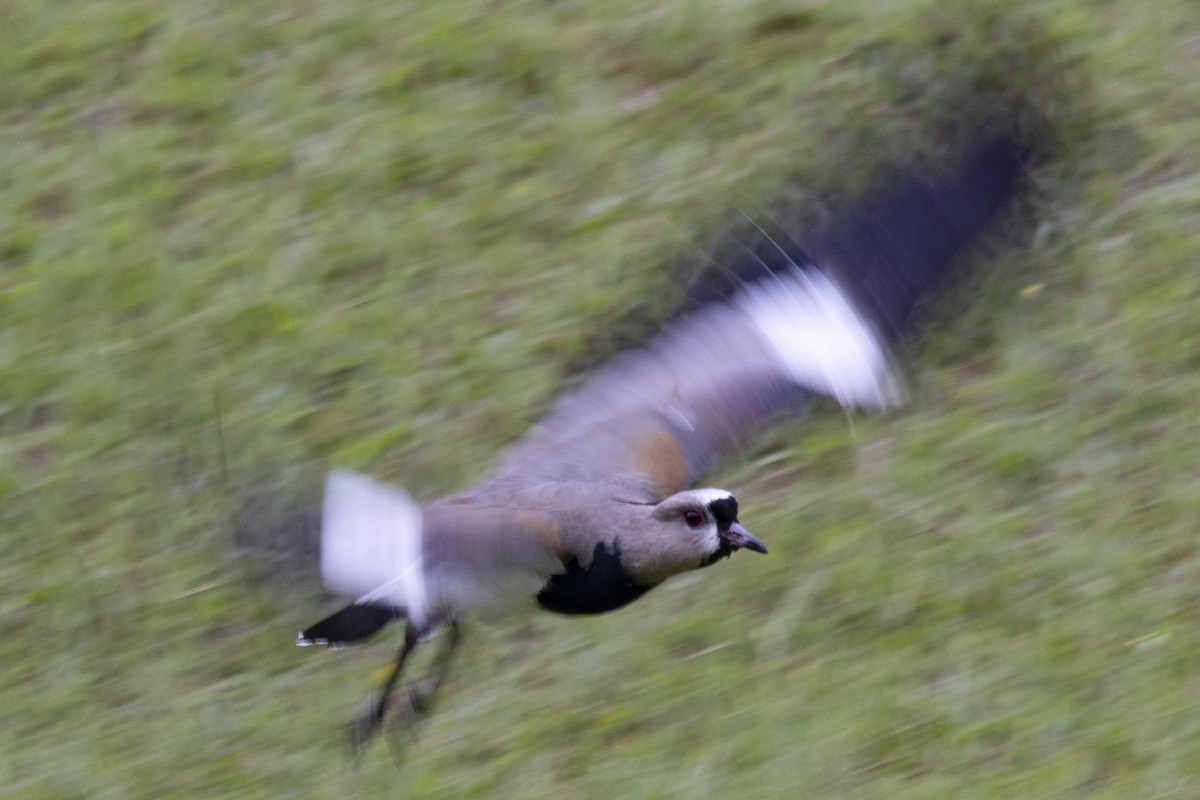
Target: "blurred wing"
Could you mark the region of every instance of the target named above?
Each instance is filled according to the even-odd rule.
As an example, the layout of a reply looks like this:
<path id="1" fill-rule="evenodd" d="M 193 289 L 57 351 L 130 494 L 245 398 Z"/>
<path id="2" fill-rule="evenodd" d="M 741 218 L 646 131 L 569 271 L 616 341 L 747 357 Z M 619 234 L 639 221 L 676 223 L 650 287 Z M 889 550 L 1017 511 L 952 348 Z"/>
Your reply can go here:
<path id="1" fill-rule="evenodd" d="M 535 609 L 536 596 L 554 574 L 561 573 L 570 557 L 565 548 L 563 532 L 555 521 L 543 514 L 502 503 L 495 505 L 467 500 L 458 495 L 425 507 L 426 537 L 424 551 L 425 578 L 431 606 L 486 618 Z"/>
<path id="2" fill-rule="evenodd" d="M 528 438 L 510 451 L 489 485 L 517 482 L 617 479 L 643 487 L 649 502 L 690 486 L 712 462 L 770 419 L 799 410 L 809 394 L 827 395 L 845 406 L 884 407 L 901 399 L 887 346 L 904 328 L 914 306 L 938 284 L 958 253 L 977 236 L 1016 190 L 1022 165 L 1009 138 L 999 137 L 982 142 L 951 176 L 934 183 L 910 175 L 895 178 L 870 204 L 826 227 L 813 240 L 814 259 L 791 240 L 768 240 L 737 269 L 739 284 L 692 314 L 675 322 L 644 348 L 623 354 L 562 400 Z"/>

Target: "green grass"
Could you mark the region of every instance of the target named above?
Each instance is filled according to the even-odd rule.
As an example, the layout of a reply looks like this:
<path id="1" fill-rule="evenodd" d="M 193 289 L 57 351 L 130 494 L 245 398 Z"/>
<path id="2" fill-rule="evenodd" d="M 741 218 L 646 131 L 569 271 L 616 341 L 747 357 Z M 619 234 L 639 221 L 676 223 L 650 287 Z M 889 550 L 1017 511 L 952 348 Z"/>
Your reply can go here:
<path id="1" fill-rule="evenodd" d="M 190 3 L 15 1 L 0 7 L 0 202 L 0 794 L 23 798 L 328 797 L 1167 797 L 1200 796 L 1200 469 L 1200 31 L 1189 3 L 1014 2 L 1004 15 L 982 3 L 642 3 Z M 720 227 L 791 192 L 810 208 L 837 207 L 886 162 L 939 155 L 928 133 L 1013 99 L 1053 135 L 1016 233 L 976 265 L 986 279 L 948 297 L 912 371 L 912 403 L 881 418 L 832 410 L 772 432 L 709 481 L 737 491 L 746 523 L 772 550 L 675 581 L 612 617 L 474 626 L 443 700 L 398 772 L 382 746 L 355 768 L 344 753 L 340 724 L 356 713 L 395 642 L 329 654 L 293 648 L 294 631 L 329 607 L 311 567 L 311 530 L 300 524 L 330 463 L 368 470 L 424 497 L 470 484 L 575 375 L 660 321 Z"/>

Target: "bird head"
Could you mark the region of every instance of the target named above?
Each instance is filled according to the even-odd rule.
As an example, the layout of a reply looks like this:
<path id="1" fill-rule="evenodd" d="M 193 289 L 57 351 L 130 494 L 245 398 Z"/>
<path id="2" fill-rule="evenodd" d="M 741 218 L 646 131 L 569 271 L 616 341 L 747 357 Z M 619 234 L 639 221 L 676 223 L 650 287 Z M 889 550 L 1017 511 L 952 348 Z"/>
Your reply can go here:
<path id="1" fill-rule="evenodd" d="M 744 549 L 766 554 L 767 547 L 738 523 L 738 504 L 733 495 L 726 490 L 709 488 L 683 491 L 670 496 L 655 506 L 653 513 L 656 520 L 672 529 L 674 534 L 695 553 L 697 567 L 705 567 L 731 555 L 735 550 Z"/>

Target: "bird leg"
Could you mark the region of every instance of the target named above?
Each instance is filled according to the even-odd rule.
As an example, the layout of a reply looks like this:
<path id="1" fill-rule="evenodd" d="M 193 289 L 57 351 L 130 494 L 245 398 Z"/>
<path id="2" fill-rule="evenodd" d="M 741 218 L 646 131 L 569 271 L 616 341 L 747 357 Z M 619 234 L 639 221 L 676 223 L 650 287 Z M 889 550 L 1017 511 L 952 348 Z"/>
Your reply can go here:
<path id="1" fill-rule="evenodd" d="M 353 753 L 357 755 L 365 748 L 378 733 L 387 711 L 392 692 L 401 674 L 407 658 L 420 642 L 422 631 L 410 621 L 405 626 L 404 641 L 397 653 L 392 670 L 365 712 L 350 723 L 349 728 L 350 745 Z"/>
<path id="2" fill-rule="evenodd" d="M 433 706 L 433 699 L 448 673 L 455 652 L 461 640 L 459 624 L 452 620 L 449 624 L 450 630 L 447 638 L 431 666 L 428 676 L 423 680 L 409 685 L 408 690 L 408 705 L 405 711 L 406 723 L 403 727 L 403 732 L 409 735 L 407 739 L 397 733 L 387 739 L 394 763 L 399 767 L 402 763 L 408 739 L 415 741 L 416 737 L 416 727 L 420 721 L 431 713 Z M 400 725 L 394 725 L 392 730 L 400 730 Z"/>
<path id="3" fill-rule="evenodd" d="M 453 619 L 449 624 L 448 637 L 431 667 L 428 677 L 420 684 L 409 688 L 410 707 L 415 717 L 425 717 L 431 711 L 434 697 L 447 676 L 454 655 L 461 641 L 461 634 L 459 623 Z"/>
<path id="4" fill-rule="evenodd" d="M 357 756 L 371 742 L 381 729 L 390 704 L 391 698 L 408 657 L 421 641 L 421 637 L 427 632 L 410 622 L 406 625 L 404 642 L 398 651 L 393 668 L 373 699 L 368 710 L 351 723 L 349 732 L 351 749 Z M 445 644 L 439 652 L 423 685 L 410 687 L 408 691 L 409 715 L 413 722 L 425 716 L 431 711 L 433 698 L 448 673 L 453 656 L 461 640 L 461 634 L 458 621 L 453 620 L 448 623 L 450 630 Z"/>

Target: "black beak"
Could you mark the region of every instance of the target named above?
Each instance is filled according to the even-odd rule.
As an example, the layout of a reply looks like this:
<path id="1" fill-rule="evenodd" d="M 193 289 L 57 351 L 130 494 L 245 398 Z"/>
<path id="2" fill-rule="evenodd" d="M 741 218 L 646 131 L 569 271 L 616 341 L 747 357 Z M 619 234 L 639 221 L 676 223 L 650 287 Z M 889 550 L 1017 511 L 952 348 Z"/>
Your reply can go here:
<path id="1" fill-rule="evenodd" d="M 751 534 L 738 523 L 734 522 L 730 526 L 728 530 L 720 535 L 724 542 L 736 549 L 745 549 L 764 554 L 768 552 L 767 548 L 763 542 Z"/>

